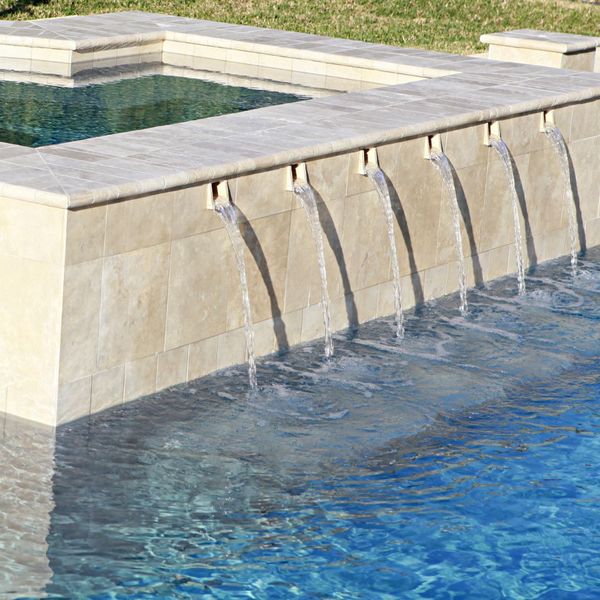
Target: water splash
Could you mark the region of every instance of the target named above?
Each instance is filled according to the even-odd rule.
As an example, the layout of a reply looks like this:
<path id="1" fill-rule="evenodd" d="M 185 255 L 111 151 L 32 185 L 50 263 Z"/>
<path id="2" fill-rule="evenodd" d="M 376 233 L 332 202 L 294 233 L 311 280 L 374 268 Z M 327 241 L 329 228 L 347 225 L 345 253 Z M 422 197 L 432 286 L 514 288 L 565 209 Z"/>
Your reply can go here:
<path id="1" fill-rule="evenodd" d="M 238 209 L 231 203 L 215 204 L 215 209 L 221 218 L 231 242 L 234 252 L 240 280 L 240 286 L 241 290 L 246 344 L 246 353 L 248 364 L 248 373 L 250 388 L 257 389 L 257 383 L 255 355 L 254 333 L 248 288 L 247 275 L 244 256 L 244 243 L 239 229 L 238 220 Z"/>
<path id="2" fill-rule="evenodd" d="M 293 191 L 303 207 L 306 214 L 317 253 L 318 262 L 321 284 L 321 300 L 325 333 L 325 356 L 328 358 L 332 356 L 334 350 L 331 327 L 330 306 L 330 301 L 328 291 L 328 284 L 324 253 L 324 249 L 321 224 L 319 218 L 316 196 L 313 188 L 307 183 L 295 183 Z"/>
<path id="3" fill-rule="evenodd" d="M 459 290 L 461 303 L 460 310 L 462 315 L 466 315 L 468 308 L 465 264 L 460 221 L 460 211 L 458 203 L 456 187 L 454 180 L 452 166 L 447 156 L 442 151 L 433 151 L 430 156 L 433 163 L 439 170 L 443 181 L 448 201 L 450 205 L 455 237 L 455 244 L 458 263 L 459 279 Z"/>
<path id="4" fill-rule="evenodd" d="M 522 238 L 519 209 L 519 200 L 516 188 L 515 176 L 512 162 L 509 150 L 504 140 L 498 137 L 490 137 L 490 144 L 498 153 L 502 161 L 504 170 L 507 178 L 512 201 L 512 207 L 514 227 L 515 253 L 518 283 L 518 294 L 523 295 L 526 290 L 524 265 L 522 247 Z"/>
<path id="5" fill-rule="evenodd" d="M 560 160 L 563 179 L 564 191 L 563 195 L 565 208 L 567 212 L 568 218 L 569 237 L 571 249 L 571 267 L 574 276 L 577 272 L 578 251 L 577 228 L 577 220 L 575 210 L 575 202 L 571 178 L 570 166 L 566 144 L 563 136 L 559 128 L 553 125 L 547 124 L 545 128 L 545 132 L 551 141 L 554 148 L 558 155 Z"/>
<path id="6" fill-rule="evenodd" d="M 376 189 L 386 220 L 390 254 L 394 283 L 394 299 L 396 319 L 396 336 L 401 339 L 404 335 L 404 319 L 401 301 L 402 296 L 401 277 L 397 254 L 397 250 L 394 227 L 394 218 L 391 203 L 390 193 L 384 173 L 379 167 L 369 165 L 366 169 L 367 175 Z"/>

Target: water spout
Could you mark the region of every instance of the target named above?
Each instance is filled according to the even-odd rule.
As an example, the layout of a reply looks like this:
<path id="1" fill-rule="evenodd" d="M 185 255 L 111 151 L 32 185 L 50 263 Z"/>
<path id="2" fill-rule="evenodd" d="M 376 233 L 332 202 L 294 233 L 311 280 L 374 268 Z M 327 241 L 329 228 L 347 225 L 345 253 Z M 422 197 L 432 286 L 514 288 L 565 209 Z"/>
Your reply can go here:
<path id="1" fill-rule="evenodd" d="M 551 141 L 553 146 L 559 157 L 562 171 L 564 191 L 563 193 L 564 205 L 567 212 L 568 218 L 569 237 L 571 249 L 571 266 L 574 276 L 577 271 L 578 250 L 577 229 L 577 219 L 575 209 L 575 201 L 572 183 L 568 153 L 564 138 L 559 128 L 550 122 L 546 122 L 544 131 Z"/>
<path id="2" fill-rule="evenodd" d="M 394 284 L 394 300 L 396 320 L 396 336 L 401 339 L 404 335 L 404 318 L 401 300 L 402 296 L 401 277 L 398 259 L 394 227 L 394 218 L 392 208 L 389 188 L 383 171 L 377 165 L 367 164 L 365 171 L 367 175 L 373 184 L 377 192 L 384 214 L 386 221 L 390 255 Z"/>
<path id="3" fill-rule="evenodd" d="M 522 239 L 519 209 L 519 200 L 516 187 L 515 176 L 514 170 L 509 150 L 503 139 L 497 136 L 490 136 L 489 143 L 498 153 L 502 161 L 504 170 L 507 178 L 512 201 L 512 208 L 514 228 L 515 254 L 517 270 L 518 286 L 518 291 L 519 295 L 523 295 L 526 290 L 525 275 L 522 246 Z"/>
<path id="4" fill-rule="evenodd" d="M 248 288 L 247 275 L 244 254 L 244 243 L 240 231 L 238 223 L 238 211 L 234 204 L 230 202 L 220 203 L 215 201 L 214 208 L 221 218 L 231 242 L 234 252 L 239 275 L 242 300 L 246 346 L 246 355 L 248 363 L 248 374 L 250 387 L 256 390 L 257 384 L 255 354 L 254 333 Z"/>
<path id="5" fill-rule="evenodd" d="M 303 207 L 308 220 L 311 232 L 316 249 L 321 283 L 321 301 L 325 334 L 325 347 L 324 351 L 327 358 L 333 355 L 334 348 L 331 329 L 330 302 L 328 290 L 328 284 L 324 253 L 324 248 L 321 224 L 319 218 L 316 195 L 311 185 L 307 181 L 294 181 L 293 187 L 293 191 Z"/>
<path id="6" fill-rule="evenodd" d="M 468 308 L 465 263 L 463 251 L 462 235 L 460 221 L 460 211 L 458 203 L 456 187 L 454 180 L 452 166 L 447 156 L 440 149 L 432 149 L 429 158 L 440 172 L 443 181 L 447 199 L 450 206 L 454 230 L 456 251 L 458 263 L 459 279 L 459 288 L 461 304 L 460 309 L 462 315 L 466 315 Z"/>

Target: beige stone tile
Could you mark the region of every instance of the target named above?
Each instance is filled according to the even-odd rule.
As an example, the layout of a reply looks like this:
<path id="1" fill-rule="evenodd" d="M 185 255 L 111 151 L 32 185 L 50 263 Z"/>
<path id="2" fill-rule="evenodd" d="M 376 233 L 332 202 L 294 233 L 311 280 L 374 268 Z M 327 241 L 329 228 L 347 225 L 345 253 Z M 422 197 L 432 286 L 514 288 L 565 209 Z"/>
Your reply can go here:
<path id="1" fill-rule="evenodd" d="M 91 403 L 91 412 L 95 413 L 123 403 L 125 369 L 123 363 L 111 369 L 95 373 L 92 378 Z"/>
<path id="2" fill-rule="evenodd" d="M 538 255 L 539 262 L 550 260 L 563 256 L 567 256 L 570 252 L 570 245 L 567 227 L 562 229 L 553 231 L 540 235 L 537 241 Z"/>
<path id="3" fill-rule="evenodd" d="M 562 55 L 561 68 L 575 70 L 585 71 L 590 72 L 594 70 L 595 56 L 595 51 L 591 49 L 591 51 Z"/>
<path id="4" fill-rule="evenodd" d="M 587 221 L 586 226 L 586 237 L 589 247 L 600 245 L 600 217 L 592 220 Z"/>
<path id="5" fill-rule="evenodd" d="M 91 377 L 89 376 L 79 380 L 63 384 L 59 386 L 57 407 L 57 425 L 69 422 L 79 418 L 90 414 L 91 398 Z"/>
<path id="6" fill-rule="evenodd" d="M 171 349 L 220 334 L 226 330 L 228 305 L 234 294 L 239 299 L 239 281 L 231 244 L 224 229 L 217 230 L 179 240 L 173 242 L 170 270 L 165 349 Z"/>
<path id="7" fill-rule="evenodd" d="M 286 269 L 286 283 L 283 309 L 285 313 L 305 308 L 308 304 L 311 290 L 311 281 L 318 276 L 317 271 L 317 262 L 316 253 L 304 209 L 298 209 L 291 212 L 290 217 L 290 228 L 288 256 L 288 261 Z"/>
<path id="8" fill-rule="evenodd" d="M 368 288 L 356 291 L 354 295 L 354 299 L 356 304 L 359 323 L 364 323 L 377 317 L 379 294 L 379 284 Z"/>
<path id="9" fill-rule="evenodd" d="M 143 396 L 151 394 L 156 391 L 157 358 L 156 354 L 130 362 L 125 365 L 125 374 L 124 401 L 130 401 Z"/>
<path id="10" fill-rule="evenodd" d="M 571 140 L 577 140 L 596 136 L 600 135 L 600 99 L 593 101 L 574 105 L 571 126 Z"/>
<path id="11" fill-rule="evenodd" d="M 96 260 L 65 267 L 63 297 L 60 355 L 60 383 L 68 382 L 80 379 L 95 372 L 98 352 L 98 338 L 103 262 L 101 258 Z"/>
<path id="12" fill-rule="evenodd" d="M 150 355 L 163 349 L 165 334 L 165 319 L 169 270 L 169 244 L 163 244 L 128 253 L 107 257 L 104 261 L 102 280 L 102 302 L 101 307 L 98 364 L 99 369 L 106 369 L 126 361 Z"/>
<path id="13" fill-rule="evenodd" d="M 302 322 L 303 310 L 297 310 L 282 315 L 281 320 L 282 323 L 285 328 L 285 338 L 287 341 L 287 345 L 280 344 L 281 339 L 276 336 L 275 343 L 275 350 L 279 351 L 283 351 L 301 342 Z"/>
<path id="14" fill-rule="evenodd" d="M 166 51 L 162 53 L 162 62 L 165 64 L 174 66 L 181 67 L 193 68 L 195 64 L 199 59 L 190 54 L 185 54 Z"/>
<path id="15" fill-rule="evenodd" d="M 293 194 L 285 190 L 286 180 L 286 169 L 276 169 L 271 171 L 240 177 L 230 182 L 231 190 L 237 207 L 242 212 L 246 219 L 251 220 L 284 212 L 289 211 L 292 205 Z"/>
<path id="16" fill-rule="evenodd" d="M 444 151 L 448 156 L 455 168 L 458 170 L 475 165 L 487 163 L 489 153 L 488 147 L 483 144 L 485 125 L 478 125 L 454 130 L 448 132 L 445 137 Z"/>
<path id="17" fill-rule="evenodd" d="M 423 301 L 425 299 L 421 296 L 422 292 L 422 280 L 423 278 L 421 273 L 414 273 L 403 277 L 402 278 L 402 306 L 405 311 L 415 306 Z M 383 293 L 383 287 L 380 290 L 380 303 Z"/>
<path id="18" fill-rule="evenodd" d="M 363 289 L 390 280 L 390 260 L 385 221 L 380 216 L 379 200 L 375 191 L 353 196 L 347 199 L 344 216 L 343 247 L 351 290 Z M 375 210 L 378 218 L 374 218 Z"/>
<path id="19" fill-rule="evenodd" d="M 394 189 L 392 196 L 404 230 L 401 241 L 397 239 L 399 261 L 402 274 L 426 269 L 436 264 L 438 227 L 441 211 L 446 215 L 447 207 L 446 200 L 442 196 L 442 184 L 440 175 L 431 161 L 424 159 L 423 154 L 425 141 L 421 138 L 379 147 L 378 153 L 381 166 L 391 181 Z"/>
<path id="20" fill-rule="evenodd" d="M 7 413 L 24 419 L 51 426 L 57 425 L 57 388 L 55 384 L 49 384 L 47 380 L 41 380 L 24 379 L 7 387 L 6 406 Z"/>
<path id="21" fill-rule="evenodd" d="M 9 290 L 0 304 L 0 387 L 14 386 L 8 391 L 9 403 L 17 412 L 12 413 L 28 418 L 27 414 L 34 415 L 39 411 L 40 421 L 48 423 L 48 418 L 55 418 L 62 302 L 62 286 L 63 276 L 61 267 L 41 262 L 0 255 L 0 271 L 5 289 Z M 39 396 L 44 403 L 49 398 L 53 403 L 52 413 L 47 407 L 34 405 L 34 399 Z M 22 401 L 24 409 L 14 406 Z"/>
<path id="22" fill-rule="evenodd" d="M 65 210 L 7 198 L 0 198 L 0 209 L 0 253 L 17 257 L 55 264 L 63 264 L 64 258 L 65 234 L 64 236 L 66 214 Z"/>
<path id="23" fill-rule="evenodd" d="M 490 45 L 489 50 L 489 58 L 497 60 L 537 65 L 556 68 L 560 68 L 562 63 L 562 53 L 533 49 L 494 45 Z"/>
<path id="24" fill-rule="evenodd" d="M 170 193 L 165 193 L 118 202 L 108 205 L 107 211 L 105 255 L 119 254 L 167 242 L 170 238 L 174 195 Z"/>
<path id="25" fill-rule="evenodd" d="M 159 390 L 187 381 L 187 375 L 189 346 L 183 346 L 158 354 L 157 376 L 156 389 Z"/>
<path id="26" fill-rule="evenodd" d="M 193 380 L 213 372 L 217 369 L 218 335 L 214 337 L 205 339 L 190 345 L 189 350 L 188 379 Z"/>
<path id="27" fill-rule="evenodd" d="M 288 83 L 292 83 L 293 73 L 291 70 L 286 70 L 267 67 L 263 66 L 259 66 L 258 75 L 258 79 L 267 79 L 273 81 Z"/>
<path id="28" fill-rule="evenodd" d="M 287 212 L 240 224 L 240 230 L 246 244 L 245 259 L 249 294 L 254 322 L 259 322 L 281 313 L 283 308 L 287 265 L 288 261 L 287 252 L 289 246 L 290 214 Z M 229 296 L 227 325 L 228 331 L 243 326 L 243 315 L 240 292 L 238 284 L 238 290 Z"/>
<path id="29" fill-rule="evenodd" d="M 195 56 L 193 57 L 192 68 L 199 70 L 204 70 L 213 72 L 226 73 L 226 61 L 223 59 L 219 59 Z"/>
<path id="30" fill-rule="evenodd" d="M 324 337 L 324 328 L 322 308 L 320 304 L 317 304 L 307 307 L 303 310 L 302 325 L 301 342 L 305 342 Z"/>
<path id="31" fill-rule="evenodd" d="M 478 244 L 479 251 L 483 252 L 496 247 L 514 243 L 514 222 L 512 204 L 513 200 L 509 187 L 508 180 L 501 159 L 494 150 L 490 148 L 490 161 L 488 165 L 485 198 L 482 211 L 480 232 Z M 517 169 L 516 179 L 517 183 L 522 176 L 527 174 L 529 155 L 515 156 L 516 169 Z M 519 214 L 522 234 L 524 235 L 525 230 L 521 207 L 519 203 Z"/>
<path id="32" fill-rule="evenodd" d="M 428 301 L 442 296 L 446 294 L 448 290 L 454 291 L 459 286 L 453 287 L 448 284 L 448 264 L 444 264 L 427 270 L 422 273 L 425 300 Z"/>
<path id="33" fill-rule="evenodd" d="M 219 336 L 218 340 L 217 359 L 217 368 L 221 369 L 246 362 L 246 342 L 244 330 L 245 329 L 241 328 L 236 330 L 230 331 Z"/>
<path id="34" fill-rule="evenodd" d="M 172 239 L 182 238 L 223 228 L 223 224 L 218 214 L 213 210 L 207 209 L 207 186 L 203 185 L 183 189 L 172 192 L 173 196 L 172 229 Z"/>
<path id="35" fill-rule="evenodd" d="M 540 142 L 546 137 L 539 131 L 541 118 L 539 113 L 530 114 L 514 117 L 500 121 L 501 136 L 507 145 L 512 155 L 516 157 L 522 154 L 528 154 L 533 147 L 540 148 Z"/>
<path id="36" fill-rule="evenodd" d="M 67 265 L 90 261 L 103 256 L 106 221 L 106 206 L 91 207 L 67 211 L 66 255 L 65 260 Z"/>
<path id="37" fill-rule="evenodd" d="M 326 86 L 326 76 L 321 74 L 317 74 L 295 71 L 297 70 L 292 70 L 292 83 L 298 85 L 310 87 L 327 89 Z"/>
<path id="38" fill-rule="evenodd" d="M 508 261 L 509 257 L 509 246 L 505 245 L 490 250 L 481 254 L 480 257 L 484 279 L 485 281 L 489 281 L 507 275 L 509 271 Z"/>
<path id="39" fill-rule="evenodd" d="M 524 178 L 525 194 L 531 230 L 534 240 L 560 227 L 562 223 L 563 197 L 564 186 L 561 175 L 559 159 L 553 149 L 549 148 L 547 150 L 537 151 L 530 154 L 527 176 Z"/>
<path id="40" fill-rule="evenodd" d="M 259 68 L 258 64 L 250 64 L 233 62 L 228 60 L 226 63 L 226 73 L 232 75 L 256 78 L 258 77 L 258 72 Z"/>
<path id="41" fill-rule="evenodd" d="M 274 322 L 272 319 L 268 319 L 254 324 L 255 344 L 256 357 L 272 354 L 275 350 L 275 339 Z"/>
<path id="42" fill-rule="evenodd" d="M 572 161 L 575 184 L 576 199 L 578 196 L 583 221 L 596 218 L 598 214 L 600 187 L 599 175 L 600 171 L 600 155 L 598 151 L 600 144 L 600 136 L 583 139 L 569 142 L 569 151 Z M 567 224 L 566 208 L 564 210 L 563 223 Z"/>
<path id="43" fill-rule="evenodd" d="M 331 325 L 333 331 L 340 331 L 356 324 L 358 319 L 356 303 L 353 293 L 347 295 L 338 297 L 332 300 L 330 305 Z"/>

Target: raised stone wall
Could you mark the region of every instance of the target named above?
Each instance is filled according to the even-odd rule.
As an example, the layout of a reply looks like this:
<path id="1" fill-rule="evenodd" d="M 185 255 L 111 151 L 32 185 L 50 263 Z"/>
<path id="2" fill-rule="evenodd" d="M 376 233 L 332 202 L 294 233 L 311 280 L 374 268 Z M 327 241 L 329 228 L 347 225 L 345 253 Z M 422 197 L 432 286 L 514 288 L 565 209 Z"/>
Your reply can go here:
<path id="1" fill-rule="evenodd" d="M 206 208 L 206 186 L 195 187 L 66 212 L 67 223 L 57 418 L 60 423 L 244 361 L 245 349 L 239 287 L 232 249 L 218 215 Z M 285 190 L 285 168 L 230 180 L 232 197 L 245 219 L 241 231 L 246 242 L 249 285 L 255 323 L 257 353 L 263 355 L 323 336 L 317 261 L 305 215 L 292 193 Z M 320 196 L 320 217 L 324 229 L 333 325 L 335 330 L 393 313 L 393 294 L 384 219 L 369 179 L 358 174 L 358 153 L 349 153 L 308 162 L 309 180 Z M 435 167 L 423 157 L 423 137 L 378 147 L 379 160 L 395 191 L 393 198 L 405 308 L 457 290 L 457 266 L 450 214 Z M 442 138 L 445 151 L 455 167 L 461 207 L 469 286 L 515 272 L 511 202 L 502 165 L 494 151 L 483 145 L 483 125 L 445 132 Z M 500 130 L 515 159 L 527 241 L 525 255 L 528 265 L 569 253 L 567 223 L 558 158 L 539 126 L 540 114 L 530 114 L 502 121 Z M 595 151 L 600 141 L 600 101 L 557 109 L 556 120 L 566 137 L 572 161 L 582 244 L 589 246 L 600 243 L 599 156 Z"/>

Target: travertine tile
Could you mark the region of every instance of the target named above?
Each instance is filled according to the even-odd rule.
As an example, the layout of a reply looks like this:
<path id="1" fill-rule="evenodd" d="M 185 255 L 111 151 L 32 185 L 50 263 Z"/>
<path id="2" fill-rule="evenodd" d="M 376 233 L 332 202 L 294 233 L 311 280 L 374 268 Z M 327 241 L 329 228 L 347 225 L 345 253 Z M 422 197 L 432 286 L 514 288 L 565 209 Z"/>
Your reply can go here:
<path id="1" fill-rule="evenodd" d="M 164 244 L 108 257 L 104 260 L 102 279 L 102 302 L 101 306 L 98 363 L 99 369 L 106 369 L 125 361 L 150 355 L 163 349 L 165 336 L 165 321 L 169 267 L 169 244 Z"/>
<path id="2" fill-rule="evenodd" d="M 219 336 L 218 340 L 217 359 L 217 368 L 221 369 L 246 362 L 246 342 L 244 330 L 245 329 L 242 328 L 227 332 Z"/>
<path id="3" fill-rule="evenodd" d="M 64 259 L 64 226 L 66 215 L 64 210 L 8 198 L 1 198 L 0 205 L 0 228 L 2 232 L 0 239 L 0 253 L 7 255 L 55 264 L 62 264 Z"/>
<path id="4" fill-rule="evenodd" d="M 124 401 L 129 401 L 153 393 L 156 389 L 157 355 L 152 355 L 125 364 L 125 378 Z"/>
<path id="5" fill-rule="evenodd" d="M 79 380 L 63 384 L 59 386 L 57 407 L 57 424 L 62 424 L 90 414 L 91 390 L 91 377 L 89 376 Z"/>
<path id="6" fill-rule="evenodd" d="M 150 246 L 154 246 L 169 241 L 171 234 L 172 213 L 174 194 L 167 193 L 134 199 L 109 205 L 107 209 L 105 255 L 115 255 Z"/>
<path id="7" fill-rule="evenodd" d="M 98 340 L 103 260 L 100 259 L 72 265 L 65 267 L 63 295 L 60 353 L 60 382 L 68 382 L 77 380 L 96 371 L 98 348 Z"/>
<path id="8" fill-rule="evenodd" d="M 217 366 L 218 336 L 208 338 L 192 344 L 189 347 L 188 379 L 193 380 L 206 375 L 216 370 Z"/>
<path id="9" fill-rule="evenodd" d="M 228 305 L 233 296 L 240 297 L 238 278 L 231 244 L 223 227 L 217 230 L 175 241 L 172 245 L 166 330 L 165 349 L 171 349 L 220 334 L 226 330 Z"/>
<path id="10" fill-rule="evenodd" d="M 66 264 L 74 264 L 89 261 L 103 256 L 107 206 L 89 207 L 79 210 L 67 211 L 66 254 L 65 258 Z"/>
<path id="11" fill-rule="evenodd" d="M 189 346 L 183 346 L 158 354 L 156 389 L 159 390 L 187 381 L 188 358 Z"/>
<path id="12" fill-rule="evenodd" d="M 123 363 L 111 369 L 95 373 L 92 378 L 91 401 L 91 412 L 95 413 L 117 405 L 123 403 L 125 369 Z"/>

